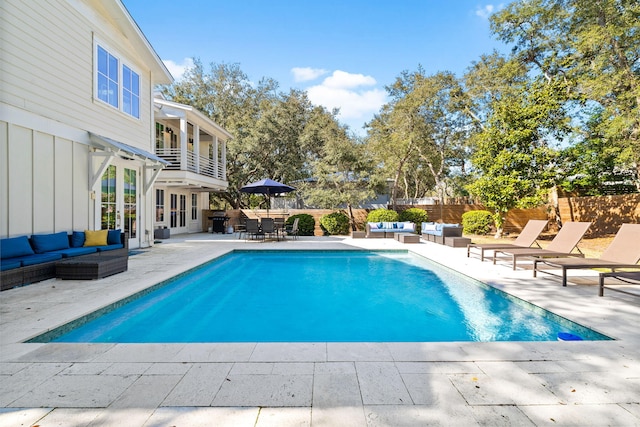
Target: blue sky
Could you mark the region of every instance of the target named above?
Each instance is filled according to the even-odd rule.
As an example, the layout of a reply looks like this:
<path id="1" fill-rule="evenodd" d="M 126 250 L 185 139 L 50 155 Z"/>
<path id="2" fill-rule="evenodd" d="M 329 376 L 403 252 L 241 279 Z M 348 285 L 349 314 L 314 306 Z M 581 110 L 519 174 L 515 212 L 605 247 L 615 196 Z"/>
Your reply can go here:
<path id="1" fill-rule="evenodd" d="M 421 64 L 428 74 L 449 70 L 460 76 L 482 54 L 506 48 L 490 34 L 488 16 L 503 6 L 476 0 L 398 0 L 394 1 L 370 0 L 232 0 L 184 0 L 180 2 L 161 0 L 122 0 L 126 7 L 160 57 L 177 80 L 192 57 L 200 59 L 207 69 L 210 63 L 237 63 L 250 80 L 257 82 L 263 77 L 270 77 L 279 82 L 281 91 L 288 92 L 290 88 L 306 90 L 312 102 L 330 108 L 341 108 L 339 119 L 357 133 L 363 134 L 362 125 L 371 120 L 387 100 L 385 86 L 390 85 L 403 70 L 415 71 Z"/>

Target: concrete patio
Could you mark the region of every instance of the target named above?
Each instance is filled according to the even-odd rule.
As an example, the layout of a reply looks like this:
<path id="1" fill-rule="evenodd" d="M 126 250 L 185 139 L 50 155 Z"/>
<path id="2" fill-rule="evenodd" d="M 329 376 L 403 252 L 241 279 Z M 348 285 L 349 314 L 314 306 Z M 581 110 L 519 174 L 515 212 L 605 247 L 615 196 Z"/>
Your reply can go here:
<path id="1" fill-rule="evenodd" d="M 510 267 L 466 257 L 466 249 L 446 247 L 432 243 L 402 244 L 392 239 L 366 239 L 307 237 L 285 242 L 245 242 L 232 235 L 201 234 L 175 236 L 130 258 L 127 272 L 96 281 L 63 281 L 54 279 L 0 293 L 0 426 L 408 426 L 439 425 L 640 426 L 640 298 L 608 291 L 598 298 L 594 277 L 575 277 L 565 289 L 557 278 L 541 277 L 534 279 L 528 268 L 512 271 Z M 236 248 L 281 249 L 325 249 L 355 247 L 374 249 L 408 249 L 612 337 L 613 341 L 579 342 L 419 343 L 275 343 L 197 344 L 24 344 L 25 340 L 95 310 Z"/>

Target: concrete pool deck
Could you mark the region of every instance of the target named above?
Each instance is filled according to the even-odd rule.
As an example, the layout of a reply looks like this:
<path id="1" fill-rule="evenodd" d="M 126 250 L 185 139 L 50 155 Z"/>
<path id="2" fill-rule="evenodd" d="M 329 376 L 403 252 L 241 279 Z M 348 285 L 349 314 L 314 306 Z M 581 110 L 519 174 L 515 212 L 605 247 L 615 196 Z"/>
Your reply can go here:
<path id="1" fill-rule="evenodd" d="M 97 281 L 63 281 L 54 279 L 0 293 L 0 426 L 336 426 L 511 425 L 640 426 L 640 298 L 609 291 L 599 298 L 594 278 L 574 277 L 564 289 L 557 278 L 544 276 L 534 279 L 529 268 L 512 271 L 510 267 L 466 257 L 466 250 L 429 243 L 402 244 L 392 239 L 302 238 L 296 241 L 258 243 L 239 240 L 232 235 L 201 234 L 176 236 L 129 258 L 129 271 Z M 23 341 L 196 266 L 233 249 L 327 249 L 333 248 L 408 249 L 616 339 L 593 342 L 394 343 L 98 344 L 27 344 Z"/>

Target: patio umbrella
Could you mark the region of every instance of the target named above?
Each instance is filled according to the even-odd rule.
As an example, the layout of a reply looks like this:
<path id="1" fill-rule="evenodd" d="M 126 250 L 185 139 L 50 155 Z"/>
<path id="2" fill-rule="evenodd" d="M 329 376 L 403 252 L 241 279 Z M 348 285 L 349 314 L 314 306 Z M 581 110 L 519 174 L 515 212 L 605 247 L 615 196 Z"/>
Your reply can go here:
<path id="1" fill-rule="evenodd" d="M 256 194 L 262 194 L 268 196 L 295 191 L 295 188 L 279 182 L 269 179 L 264 179 L 259 181 L 245 185 L 239 190 L 242 192 Z M 269 205 L 267 205 L 267 218 L 269 215 Z"/>

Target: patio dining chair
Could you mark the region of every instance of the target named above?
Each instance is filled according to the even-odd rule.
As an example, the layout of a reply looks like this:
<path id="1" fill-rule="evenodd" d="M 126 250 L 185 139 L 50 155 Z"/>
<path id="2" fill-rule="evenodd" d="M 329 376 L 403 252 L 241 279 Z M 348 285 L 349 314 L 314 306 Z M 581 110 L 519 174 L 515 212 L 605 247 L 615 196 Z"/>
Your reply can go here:
<path id="1" fill-rule="evenodd" d="M 295 239 L 297 239 L 299 232 L 299 218 L 295 218 L 293 222 L 289 227 L 285 228 L 285 236 L 291 236 Z"/>
<path id="2" fill-rule="evenodd" d="M 561 269 L 562 286 L 567 286 L 567 271 L 574 269 L 607 269 L 614 272 L 620 269 L 636 269 L 640 270 L 638 263 L 640 260 L 640 224 L 623 224 L 612 241 L 599 258 L 546 258 L 534 259 L 533 277 L 537 277 L 537 271 L 552 275 L 559 275 L 545 270 L 538 269 L 541 264 L 557 269 Z"/>
<path id="3" fill-rule="evenodd" d="M 539 236 L 547 225 L 548 221 L 546 220 L 529 220 L 518 236 L 512 244 L 504 243 L 471 244 L 467 245 L 467 257 L 470 257 L 471 249 L 479 249 L 481 262 L 484 260 L 484 254 L 485 250 L 493 250 L 523 248 L 531 247 L 534 243 L 541 247 L 537 242 Z"/>
<path id="4" fill-rule="evenodd" d="M 523 248 L 495 250 L 493 254 L 493 264 L 495 264 L 498 257 L 502 255 L 510 258 L 512 263 L 513 270 L 516 270 L 516 266 L 518 258 L 543 257 L 551 257 L 555 258 L 566 257 L 584 257 L 577 246 L 590 226 L 592 222 L 566 222 L 557 234 L 545 249 L 537 248 Z M 573 249 L 578 250 L 576 254 Z"/>
<path id="5" fill-rule="evenodd" d="M 256 239 L 260 237 L 264 240 L 264 234 L 261 229 L 257 219 L 252 219 L 250 218 L 246 220 L 246 228 L 245 233 L 246 239 L 244 240 L 251 239 Z"/>
<path id="6" fill-rule="evenodd" d="M 264 237 L 268 236 L 272 238 L 275 237 L 277 241 L 278 239 L 279 241 L 278 232 L 275 226 L 274 219 L 272 218 L 262 218 L 260 226 Z"/>

